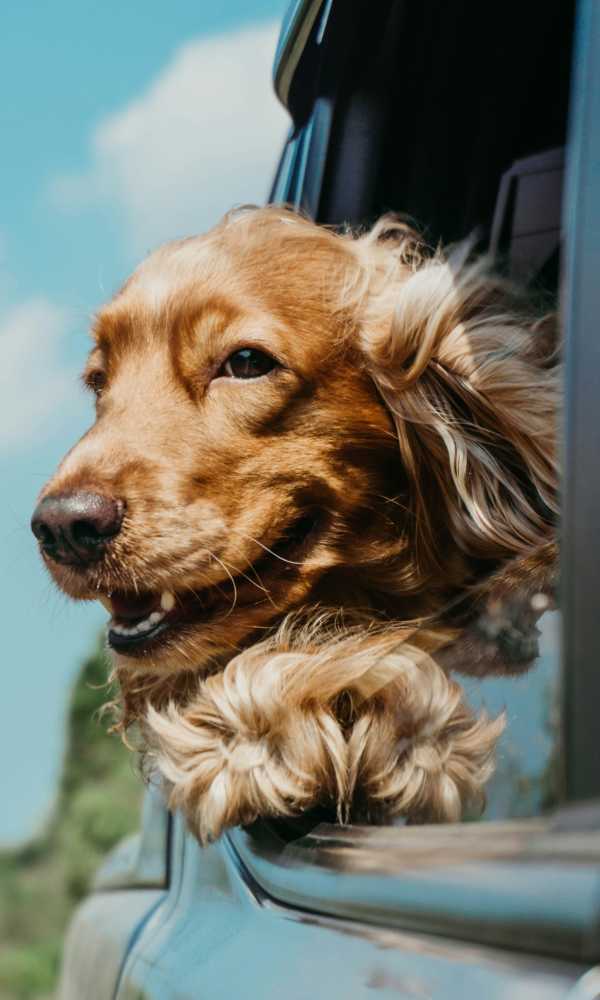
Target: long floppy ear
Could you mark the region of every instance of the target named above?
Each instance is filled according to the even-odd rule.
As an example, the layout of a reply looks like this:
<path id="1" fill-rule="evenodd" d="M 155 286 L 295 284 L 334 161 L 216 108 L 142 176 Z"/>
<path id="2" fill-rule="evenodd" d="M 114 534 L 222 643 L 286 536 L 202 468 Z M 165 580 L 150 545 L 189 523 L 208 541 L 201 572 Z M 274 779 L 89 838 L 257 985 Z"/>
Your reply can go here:
<path id="1" fill-rule="evenodd" d="M 354 244 L 371 274 L 370 292 L 366 296 L 359 344 L 369 371 L 394 419 L 405 481 L 402 500 L 406 510 L 407 552 L 413 554 L 414 587 L 427 586 L 434 578 L 448 578 L 453 553 L 474 566 L 493 566 L 544 544 L 552 535 L 557 512 L 556 434 L 558 387 L 556 367 L 548 357 L 546 328 L 531 322 L 515 292 L 481 263 L 467 264 L 458 253 L 446 260 L 440 253 L 426 260 L 419 257 L 416 239 L 403 228 L 385 219 Z"/>

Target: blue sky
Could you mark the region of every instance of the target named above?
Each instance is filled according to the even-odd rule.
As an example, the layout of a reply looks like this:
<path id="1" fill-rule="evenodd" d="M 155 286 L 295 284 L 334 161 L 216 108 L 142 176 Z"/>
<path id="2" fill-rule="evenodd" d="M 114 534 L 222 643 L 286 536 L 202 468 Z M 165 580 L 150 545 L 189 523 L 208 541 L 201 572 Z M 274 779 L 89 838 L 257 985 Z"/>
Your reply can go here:
<path id="1" fill-rule="evenodd" d="M 6 6 L 0 38 L 0 143 L 0 361 L 0 512 L 3 699 L 0 732 L 0 778 L 3 788 L 0 816 L 0 843 L 16 842 L 33 834 L 50 809 L 61 759 L 64 714 L 72 680 L 105 616 L 101 608 L 71 604 L 53 589 L 42 569 L 27 525 L 36 495 L 66 449 L 91 421 L 91 405 L 78 387 L 77 375 L 86 353 L 89 315 L 113 292 L 143 254 L 162 240 L 207 228 L 233 203 L 264 200 L 288 123 L 271 92 L 270 65 L 285 0 L 230 0 L 225 4 L 131 0 L 127 3 L 35 2 Z"/>

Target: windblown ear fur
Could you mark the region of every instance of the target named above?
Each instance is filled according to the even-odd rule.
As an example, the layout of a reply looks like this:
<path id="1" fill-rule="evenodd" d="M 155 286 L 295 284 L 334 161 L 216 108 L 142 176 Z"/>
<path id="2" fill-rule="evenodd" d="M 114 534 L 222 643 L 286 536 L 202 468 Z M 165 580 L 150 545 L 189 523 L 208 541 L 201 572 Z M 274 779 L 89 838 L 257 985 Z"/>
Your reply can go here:
<path id="1" fill-rule="evenodd" d="M 558 382 L 553 342 L 548 337 L 549 322 L 534 324 L 511 287 L 489 273 L 484 261 L 471 264 L 437 254 L 426 261 L 419 257 L 417 238 L 392 221 L 384 219 L 369 233 L 355 242 L 370 277 L 359 334 L 360 344 L 369 371 L 394 419 L 406 485 L 408 552 L 414 556 L 413 575 L 415 588 L 448 571 L 448 549 L 458 547 L 467 560 L 490 561 L 490 568 L 551 539 L 558 510 L 556 449 Z"/>
<path id="2" fill-rule="evenodd" d="M 183 707 L 171 702 L 162 712 L 149 707 L 143 726 L 157 767 L 168 783 L 170 806 L 182 809 L 191 828 L 203 843 L 216 837 L 228 826 L 250 822 L 259 816 L 293 815 L 316 805 L 331 806 L 342 820 L 406 816 L 413 819 L 458 820 L 467 804 L 481 800 L 483 786 L 491 774 L 494 748 L 505 720 L 476 719 L 462 700 L 461 688 L 444 674 L 428 653 L 401 642 L 401 635 L 364 629 L 335 638 L 319 618 L 310 627 L 294 628 L 285 623 L 273 639 L 248 649 L 230 661 L 224 671 L 201 682 L 196 695 Z"/>

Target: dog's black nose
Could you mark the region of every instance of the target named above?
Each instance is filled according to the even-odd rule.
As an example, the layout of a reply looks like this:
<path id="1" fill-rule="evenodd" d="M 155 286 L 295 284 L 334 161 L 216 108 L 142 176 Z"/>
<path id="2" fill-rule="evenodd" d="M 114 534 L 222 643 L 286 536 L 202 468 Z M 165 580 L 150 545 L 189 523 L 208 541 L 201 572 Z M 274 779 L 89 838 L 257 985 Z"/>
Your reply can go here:
<path id="1" fill-rule="evenodd" d="M 90 492 L 78 491 L 44 498 L 35 509 L 31 522 L 31 528 L 45 554 L 57 562 L 76 564 L 92 562 L 102 557 L 106 544 L 120 532 L 123 515 L 124 505 L 122 501 Z"/>

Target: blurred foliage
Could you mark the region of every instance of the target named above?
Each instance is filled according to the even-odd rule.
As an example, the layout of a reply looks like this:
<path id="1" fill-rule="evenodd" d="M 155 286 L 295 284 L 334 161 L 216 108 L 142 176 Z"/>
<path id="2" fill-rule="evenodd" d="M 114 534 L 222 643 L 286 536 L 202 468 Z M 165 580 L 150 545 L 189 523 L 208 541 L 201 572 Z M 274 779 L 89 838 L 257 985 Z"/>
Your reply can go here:
<path id="1" fill-rule="evenodd" d="M 45 830 L 38 838 L 22 847 L 0 853 L 0 1000 L 50 1000 L 59 971 L 63 934 L 73 909 L 88 889 L 92 876 L 106 853 L 123 837 L 138 827 L 143 788 L 132 754 L 123 746 L 118 736 L 106 735 L 107 725 L 99 719 L 99 709 L 107 700 L 106 680 L 108 669 L 104 652 L 100 644 L 84 664 L 75 684 L 68 712 L 66 752 L 58 794 L 52 817 Z"/>

